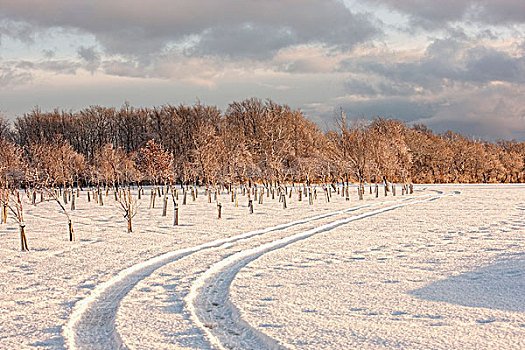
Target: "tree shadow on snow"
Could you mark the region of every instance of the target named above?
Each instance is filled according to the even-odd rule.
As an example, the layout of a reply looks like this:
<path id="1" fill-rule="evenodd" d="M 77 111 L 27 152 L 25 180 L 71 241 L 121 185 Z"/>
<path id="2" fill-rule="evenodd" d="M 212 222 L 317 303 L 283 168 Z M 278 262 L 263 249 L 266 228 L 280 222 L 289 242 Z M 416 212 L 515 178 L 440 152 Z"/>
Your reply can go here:
<path id="1" fill-rule="evenodd" d="M 525 312 L 525 254 L 517 258 L 503 261 L 455 276 L 452 276 L 446 279 L 437 281 L 419 289 L 408 292 L 409 294 L 422 299 L 431 301 L 451 303 L 464 306 L 473 307 L 478 307 L 510 311 Z"/>

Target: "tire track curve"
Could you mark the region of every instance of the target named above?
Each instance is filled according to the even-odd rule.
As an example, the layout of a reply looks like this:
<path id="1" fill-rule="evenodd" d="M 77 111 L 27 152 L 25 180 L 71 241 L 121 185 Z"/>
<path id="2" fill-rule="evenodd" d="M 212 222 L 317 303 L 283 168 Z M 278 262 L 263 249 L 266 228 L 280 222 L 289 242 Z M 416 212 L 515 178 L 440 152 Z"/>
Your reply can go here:
<path id="1" fill-rule="evenodd" d="M 458 194 L 456 190 L 453 194 L 438 195 L 425 199 L 402 203 L 370 211 L 351 217 L 330 222 L 306 231 L 300 232 L 287 237 L 266 243 L 254 248 L 244 250 L 230 256 L 214 265 L 203 273 L 192 285 L 186 299 L 186 303 L 194 323 L 206 333 L 212 345 L 220 349 L 286 349 L 282 345 L 262 332 L 254 328 L 241 318 L 239 311 L 235 305 L 229 300 L 229 290 L 234 278 L 241 269 L 249 263 L 267 253 L 284 247 L 317 234 L 329 231 L 351 222 L 410 205 L 431 201 Z"/>
<path id="2" fill-rule="evenodd" d="M 115 316 L 121 301 L 135 286 L 139 282 L 147 277 L 160 267 L 201 251 L 209 249 L 219 248 L 224 245 L 251 238 L 275 231 L 284 230 L 299 225 L 366 208 L 399 202 L 408 201 L 420 197 L 429 197 L 428 193 L 404 198 L 400 200 L 376 202 L 353 207 L 269 227 L 244 233 L 227 238 L 219 239 L 191 247 L 171 251 L 132 266 L 121 271 L 107 281 L 95 287 L 91 294 L 76 303 L 70 316 L 63 330 L 63 336 L 68 349 L 111 349 L 126 348 L 115 328 Z"/>

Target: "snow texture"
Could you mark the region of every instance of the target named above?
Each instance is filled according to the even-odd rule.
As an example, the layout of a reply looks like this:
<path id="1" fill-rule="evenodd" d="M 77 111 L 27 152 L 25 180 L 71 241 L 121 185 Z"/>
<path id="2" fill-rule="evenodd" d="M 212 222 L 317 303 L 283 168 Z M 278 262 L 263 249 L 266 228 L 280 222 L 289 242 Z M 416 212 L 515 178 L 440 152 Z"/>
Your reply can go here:
<path id="1" fill-rule="evenodd" d="M 223 205 L 223 218 L 218 220 L 215 203 L 209 204 L 201 188 L 198 199 L 180 207 L 180 227 L 172 227 L 173 217 L 161 217 L 162 208 L 148 209 L 149 196 L 144 197 L 131 234 L 126 233 L 126 223 L 110 195 L 102 206 L 88 201 L 84 190 L 77 201 L 77 210 L 71 212 L 78 241 L 67 242 L 67 221 L 53 202 L 31 206 L 24 195 L 26 227 L 31 252 L 19 252 L 17 223 L 10 218 L 7 225 L 0 225 L 0 330 L 0 348 L 79 349 L 131 348 L 135 349 L 284 348 L 296 349 L 401 348 L 411 349 L 428 348 L 445 349 L 456 348 L 519 349 L 525 346 L 525 185 L 425 185 L 416 187 L 416 195 L 376 198 L 366 193 L 364 201 L 357 201 L 356 188 L 350 203 L 335 193 L 330 204 L 320 195 L 312 207 L 306 200 L 299 202 L 295 191 L 286 209 L 269 197 L 249 215 L 246 197 L 239 196 L 239 208 L 224 193 L 218 197 Z"/>

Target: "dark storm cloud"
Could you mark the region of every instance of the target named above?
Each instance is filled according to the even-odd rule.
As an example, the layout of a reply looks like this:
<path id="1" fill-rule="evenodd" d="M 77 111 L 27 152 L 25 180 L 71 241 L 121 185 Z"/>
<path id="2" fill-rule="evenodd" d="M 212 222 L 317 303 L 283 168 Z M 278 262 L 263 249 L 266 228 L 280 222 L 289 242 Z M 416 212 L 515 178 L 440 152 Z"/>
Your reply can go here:
<path id="1" fill-rule="evenodd" d="M 409 16 L 412 24 L 429 29 L 433 29 L 442 28 L 443 24 L 465 20 L 488 24 L 500 25 L 517 24 L 525 22 L 525 1 L 521 0 L 442 0 L 438 1 L 434 0 L 365 0 L 371 3 L 378 4 L 383 4 L 391 8 Z"/>
<path id="2" fill-rule="evenodd" d="M 165 48 L 167 44 L 180 43 L 190 38 L 193 44 L 185 51 L 190 54 L 206 54 L 238 57 L 267 58 L 280 49 L 293 45 L 314 43 L 344 51 L 376 35 L 379 31 L 362 15 L 355 15 L 338 0 L 281 0 L 253 1 L 232 0 L 218 1 L 214 0 L 196 1 L 188 0 L 170 1 L 166 0 L 148 1 L 78 1 L 65 3 L 59 0 L 37 1 L 3 0 L 0 5 L 0 19 L 32 25 L 34 29 L 49 28 L 70 28 L 94 35 L 109 53 L 140 55 L 155 53 Z M 17 35 L 6 31 L 5 35 Z"/>

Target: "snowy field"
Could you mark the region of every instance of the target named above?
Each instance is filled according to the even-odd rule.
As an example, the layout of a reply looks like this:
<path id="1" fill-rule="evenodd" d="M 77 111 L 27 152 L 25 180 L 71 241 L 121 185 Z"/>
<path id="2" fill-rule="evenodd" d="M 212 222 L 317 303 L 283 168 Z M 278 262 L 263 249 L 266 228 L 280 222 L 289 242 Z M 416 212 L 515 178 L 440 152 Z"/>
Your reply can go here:
<path id="1" fill-rule="evenodd" d="M 149 209 L 149 196 L 143 196 L 132 234 L 126 233 L 126 223 L 110 193 L 103 206 L 87 201 L 86 192 L 81 192 L 76 211 L 71 212 L 77 240 L 69 243 L 66 217 L 53 202 L 25 206 L 26 231 L 31 252 L 20 252 L 18 225 L 10 218 L 7 225 L 0 225 L 0 349 L 114 349 L 206 349 L 225 348 L 258 349 L 270 348 L 309 349 L 399 348 L 408 349 L 525 349 L 525 185 L 417 185 L 413 195 L 384 196 L 382 190 L 378 198 L 366 192 L 364 201 L 358 201 L 355 187 L 350 202 L 335 193 L 329 204 L 321 193 L 312 206 L 295 192 L 284 210 L 278 199 L 265 196 L 263 205 L 254 200 L 255 214 L 249 214 L 246 197 L 240 196 L 238 208 L 224 192 L 219 199 L 223 206 L 222 219 L 218 220 L 216 203 L 210 204 L 202 189 L 195 202 L 188 196 L 188 205 L 180 205 L 180 226 L 173 227 L 173 207 L 170 199 L 167 217 L 163 217 L 160 202 L 155 209 Z"/>

